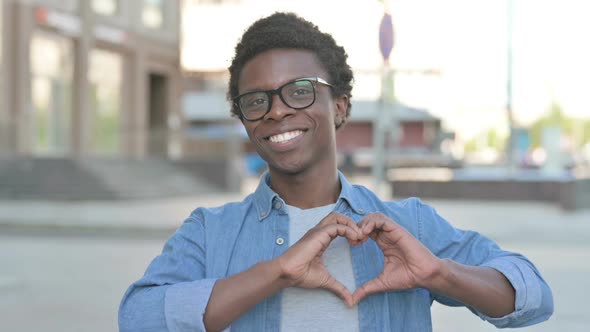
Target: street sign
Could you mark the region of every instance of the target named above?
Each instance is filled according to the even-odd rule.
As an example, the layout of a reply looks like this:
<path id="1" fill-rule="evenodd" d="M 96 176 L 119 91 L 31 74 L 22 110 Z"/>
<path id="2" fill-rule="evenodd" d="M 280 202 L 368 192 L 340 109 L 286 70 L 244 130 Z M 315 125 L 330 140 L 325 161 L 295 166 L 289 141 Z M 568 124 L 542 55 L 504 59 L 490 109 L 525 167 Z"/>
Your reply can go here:
<path id="1" fill-rule="evenodd" d="M 393 48 L 394 40 L 392 18 L 389 13 L 384 13 L 380 24 L 379 35 L 379 40 L 380 50 L 383 57 L 384 61 L 388 61 L 390 55 Z"/>

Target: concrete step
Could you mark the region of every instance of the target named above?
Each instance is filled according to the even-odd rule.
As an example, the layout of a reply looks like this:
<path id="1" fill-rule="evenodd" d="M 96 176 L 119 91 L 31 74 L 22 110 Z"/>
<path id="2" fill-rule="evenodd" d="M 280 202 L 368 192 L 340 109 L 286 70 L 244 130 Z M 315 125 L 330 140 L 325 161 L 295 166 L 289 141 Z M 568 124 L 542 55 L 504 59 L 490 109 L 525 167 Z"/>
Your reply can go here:
<path id="1" fill-rule="evenodd" d="M 0 158 L 0 198 L 11 199 L 47 199 L 70 200 L 138 198 L 146 198 L 190 195 L 220 192 L 225 190 L 222 184 L 211 181 L 205 168 L 202 172 L 189 171 L 185 165 L 180 165 L 173 161 L 155 158 L 138 159 L 130 159 L 84 158 L 80 159 L 60 158 L 30 158 L 15 157 L 11 158 Z"/>

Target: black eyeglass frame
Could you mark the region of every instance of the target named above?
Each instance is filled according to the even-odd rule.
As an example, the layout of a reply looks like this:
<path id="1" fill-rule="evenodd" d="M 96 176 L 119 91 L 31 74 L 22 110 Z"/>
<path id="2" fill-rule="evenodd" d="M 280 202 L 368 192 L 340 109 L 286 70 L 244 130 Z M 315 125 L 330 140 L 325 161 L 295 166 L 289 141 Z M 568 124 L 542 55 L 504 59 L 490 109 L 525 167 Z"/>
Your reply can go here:
<path id="1" fill-rule="evenodd" d="M 271 111 L 272 105 L 273 95 L 278 95 L 282 102 L 287 106 L 293 109 L 298 110 L 304 109 L 310 107 L 315 103 L 316 97 L 316 84 L 319 83 L 327 86 L 333 89 L 333 86 L 325 80 L 319 77 L 302 77 L 304 78 L 299 78 L 286 83 L 276 89 L 268 90 L 262 90 L 252 91 L 241 94 L 237 96 L 232 99 L 234 105 L 239 111 L 241 118 L 248 121 L 257 121 L 263 118 Z M 300 81 L 308 81 L 311 83 L 313 90 L 313 98 L 309 105 L 302 107 L 293 107 L 286 102 L 281 92 L 283 88 L 289 85 Z M 256 118 L 247 118 L 243 111 L 239 102 L 242 97 L 255 93 L 265 93 L 268 98 L 268 104 L 266 112 L 260 116 Z"/>

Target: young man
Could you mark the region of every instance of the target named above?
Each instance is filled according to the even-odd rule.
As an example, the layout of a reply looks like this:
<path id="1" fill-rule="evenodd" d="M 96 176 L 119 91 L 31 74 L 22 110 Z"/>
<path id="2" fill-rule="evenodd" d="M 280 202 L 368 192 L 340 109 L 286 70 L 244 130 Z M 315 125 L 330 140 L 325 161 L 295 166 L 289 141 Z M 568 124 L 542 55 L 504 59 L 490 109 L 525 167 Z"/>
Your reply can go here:
<path id="1" fill-rule="evenodd" d="M 120 304 L 119 321 L 121 331 L 215 331 L 230 327 L 234 331 L 432 331 L 430 307 L 433 300 L 449 305 L 466 306 L 480 317 L 499 327 L 520 327 L 544 321 L 553 313 L 552 292 L 531 262 L 521 255 L 502 250 L 492 241 L 477 233 L 455 229 L 431 208 L 415 198 L 396 202 L 383 201 L 367 188 L 350 184 L 337 169 L 335 133 L 350 115 L 352 74 L 344 49 L 338 46 L 330 35 L 321 32 L 312 24 L 292 14 L 276 13 L 253 24 L 243 35 L 230 68 L 229 97 L 234 115 L 240 118 L 256 150 L 268 164 L 269 171 L 263 175 L 256 191 L 241 201 L 214 208 L 197 208 L 166 244 L 162 253 L 149 266 L 143 278 L 131 285 Z"/>

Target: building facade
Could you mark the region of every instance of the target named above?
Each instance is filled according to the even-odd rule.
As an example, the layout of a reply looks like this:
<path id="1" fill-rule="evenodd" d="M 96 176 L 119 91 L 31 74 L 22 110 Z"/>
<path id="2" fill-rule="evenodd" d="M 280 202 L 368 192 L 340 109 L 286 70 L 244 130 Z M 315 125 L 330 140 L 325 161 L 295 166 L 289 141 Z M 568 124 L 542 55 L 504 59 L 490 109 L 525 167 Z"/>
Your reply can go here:
<path id="1" fill-rule="evenodd" d="M 0 6 L 0 155 L 61 158 L 96 157 L 118 158 L 154 156 L 173 157 L 178 154 L 176 134 L 182 125 L 180 102 L 182 91 L 179 43 L 180 0 L 2 0 Z"/>

